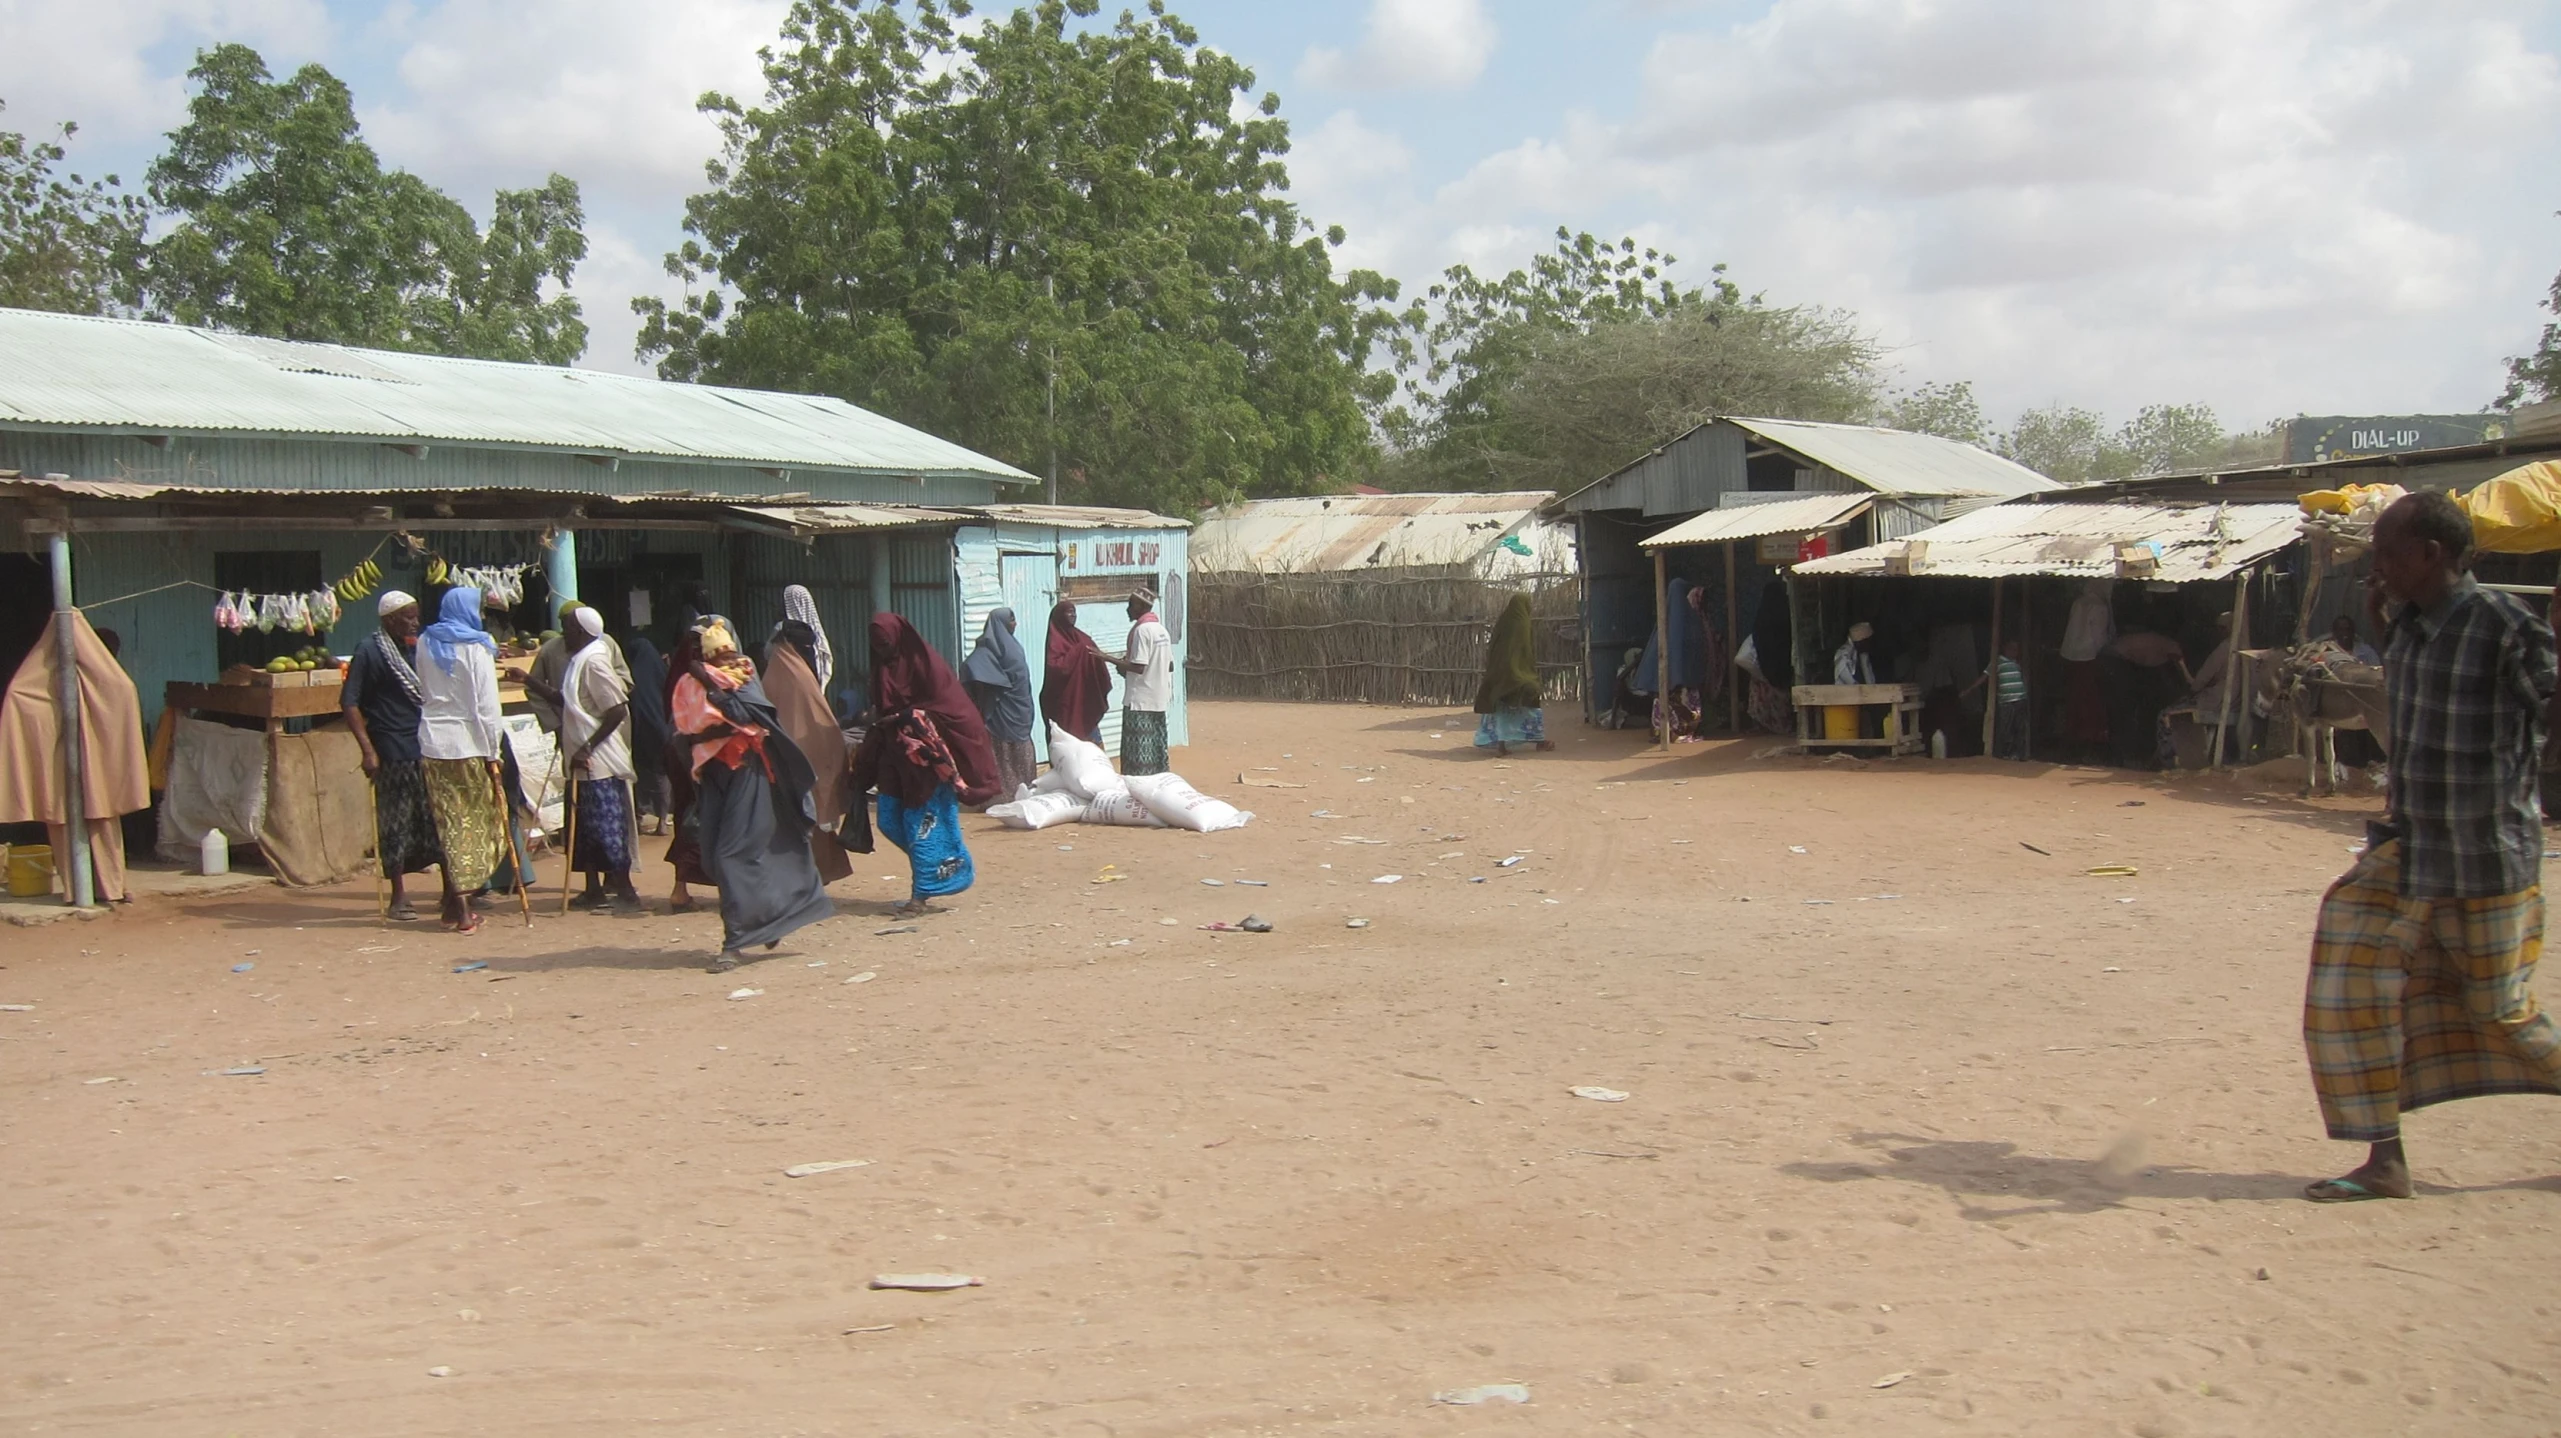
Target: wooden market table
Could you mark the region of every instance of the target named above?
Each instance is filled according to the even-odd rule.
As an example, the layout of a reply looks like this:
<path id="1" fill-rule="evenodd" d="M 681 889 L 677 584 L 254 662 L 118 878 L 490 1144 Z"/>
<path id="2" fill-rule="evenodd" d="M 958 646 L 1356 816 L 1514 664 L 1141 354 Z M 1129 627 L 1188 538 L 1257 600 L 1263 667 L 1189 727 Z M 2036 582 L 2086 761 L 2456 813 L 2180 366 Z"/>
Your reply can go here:
<path id="1" fill-rule="evenodd" d="M 212 713 L 262 720 L 268 733 L 280 733 L 287 719 L 337 717 L 342 705 L 342 684 L 334 682 L 285 685 L 253 684 L 207 684 L 171 682 L 166 685 L 164 713 Z"/>
<path id="2" fill-rule="evenodd" d="M 1800 747 L 1877 748 L 1897 755 L 1921 752 L 1925 742 L 1921 732 L 1921 687 L 1907 684 L 1872 684 L 1868 685 L 1798 685 L 1791 690 Z M 1861 711 L 1878 706 L 1885 710 L 1882 737 L 1832 738 L 1818 732 L 1820 711 L 1833 706 L 1857 706 Z"/>

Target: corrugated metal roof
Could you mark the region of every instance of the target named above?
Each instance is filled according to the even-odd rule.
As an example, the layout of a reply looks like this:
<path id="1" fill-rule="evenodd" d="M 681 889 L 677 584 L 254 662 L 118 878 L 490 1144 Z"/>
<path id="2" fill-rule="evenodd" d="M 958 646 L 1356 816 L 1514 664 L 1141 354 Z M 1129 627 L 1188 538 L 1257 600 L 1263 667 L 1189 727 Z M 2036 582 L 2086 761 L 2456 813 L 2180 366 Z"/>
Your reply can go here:
<path id="1" fill-rule="evenodd" d="M 1641 542 L 1640 548 L 1648 550 L 1749 539 L 1782 534 L 1812 534 L 1847 522 L 1876 502 L 1874 494 L 1824 494 L 1709 511 Z"/>
<path id="2" fill-rule="evenodd" d="M 1191 527 L 1189 521 L 1145 510 L 1111 507 L 1027 504 L 970 506 L 972 513 L 1000 522 L 1068 529 L 1181 529 Z"/>
<path id="3" fill-rule="evenodd" d="M 1203 517 L 1191 547 L 1194 569 L 1209 572 L 1316 573 L 1382 568 L 1436 567 L 1471 564 L 1496 543 L 1531 520 L 1554 495 L 1548 491 L 1500 493 L 1424 493 L 1285 498 L 1244 502 L 1214 510 Z"/>
<path id="4" fill-rule="evenodd" d="M 2013 503 L 1979 509 L 1914 536 L 1795 566 L 1799 576 L 1909 574 L 1920 576 L 1979 578 L 2032 576 L 2109 578 L 2120 576 L 2118 546 L 2150 542 L 2157 549 L 2156 569 L 2142 577 L 2175 583 L 2226 578 L 2295 541 L 2302 515 L 2297 505 L 2252 503 L 2175 506 L 2116 501 Z"/>
<path id="5" fill-rule="evenodd" d="M 1732 424 L 1886 494 L 2013 497 L 2061 488 L 2055 481 L 2004 458 L 1968 444 L 1927 434 L 1875 427 L 1731 417 Z"/>
<path id="6" fill-rule="evenodd" d="M 812 503 L 793 505 L 747 505 L 729 506 L 743 513 L 766 519 L 801 533 L 837 533 L 969 522 L 974 516 L 968 513 L 918 507 L 867 505 L 844 503 Z"/>
<path id="7" fill-rule="evenodd" d="M 595 371 L 387 352 L 259 338 L 165 324 L 0 309 L 0 425 L 204 435 L 281 435 L 504 447 L 828 471 L 1034 482 L 1023 470 L 833 398 L 674 383 Z"/>

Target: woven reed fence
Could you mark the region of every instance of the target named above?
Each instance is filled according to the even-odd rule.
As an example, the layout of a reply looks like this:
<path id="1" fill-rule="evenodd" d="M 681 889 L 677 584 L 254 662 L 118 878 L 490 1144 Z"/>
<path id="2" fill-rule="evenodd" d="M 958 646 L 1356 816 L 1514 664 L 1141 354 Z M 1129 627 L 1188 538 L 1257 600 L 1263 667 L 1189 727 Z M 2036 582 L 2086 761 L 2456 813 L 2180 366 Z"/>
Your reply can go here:
<path id="1" fill-rule="evenodd" d="M 1572 574 L 1542 574 L 1501 586 L 1470 575 L 1401 571 L 1357 574 L 1196 574 L 1191 578 L 1187 671 L 1191 696 L 1422 705 L 1469 704 L 1477 690 L 1494 621 L 1519 587 L 1527 585 L 1536 618 L 1538 668 L 1550 701 L 1579 699 L 1582 673 L 1577 587 Z"/>

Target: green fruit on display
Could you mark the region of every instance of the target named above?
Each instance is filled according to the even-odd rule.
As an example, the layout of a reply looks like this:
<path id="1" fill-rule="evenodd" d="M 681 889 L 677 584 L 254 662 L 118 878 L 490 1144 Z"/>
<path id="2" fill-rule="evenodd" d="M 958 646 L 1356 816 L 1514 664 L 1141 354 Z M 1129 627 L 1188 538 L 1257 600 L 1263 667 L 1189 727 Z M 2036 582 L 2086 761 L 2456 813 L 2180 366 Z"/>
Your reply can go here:
<path id="1" fill-rule="evenodd" d="M 294 667 L 294 661 L 282 656 L 272 660 L 265 666 L 266 672 L 273 674 L 279 674 L 291 671 Z"/>

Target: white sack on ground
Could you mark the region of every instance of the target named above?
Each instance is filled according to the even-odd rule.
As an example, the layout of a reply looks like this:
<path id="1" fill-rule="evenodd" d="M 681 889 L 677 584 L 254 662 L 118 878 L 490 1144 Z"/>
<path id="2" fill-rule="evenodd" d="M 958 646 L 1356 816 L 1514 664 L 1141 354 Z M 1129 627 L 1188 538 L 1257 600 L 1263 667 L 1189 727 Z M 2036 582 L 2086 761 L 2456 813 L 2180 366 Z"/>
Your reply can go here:
<path id="1" fill-rule="evenodd" d="M 1124 785 L 1096 795 L 1086 805 L 1084 822 L 1095 824 L 1134 827 L 1167 828 L 1166 822 L 1155 814 Z"/>
<path id="2" fill-rule="evenodd" d="M 985 812 L 1012 829 L 1035 830 L 1082 820 L 1087 802 L 1072 794 L 1061 792 L 1043 793 L 1027 785 L 1019 787 L 1014 800 L 990 806 Z"/>
<path id="3" fill-rule="evenodd" d="M 1222 800 L 1205 796 L 1178 775 L 1168 773 L 1151 776 L 1128 776 L 1124 781 L 1130 793 L 1170 827 L 1205 833 L 1244 827 L 1254 816 Z"/>
<path id="4" fill-rule="evenodd" d="M 1066 788 L 1080 799 L 1087 800 L 1121 785 L 1121 777 L 1112 767 L 1109 757 L 1102 748 L 1078 739 L 1052 723 L 1050 730 L 1050 756 L 1053 772 L 1063 777 Z"/>

